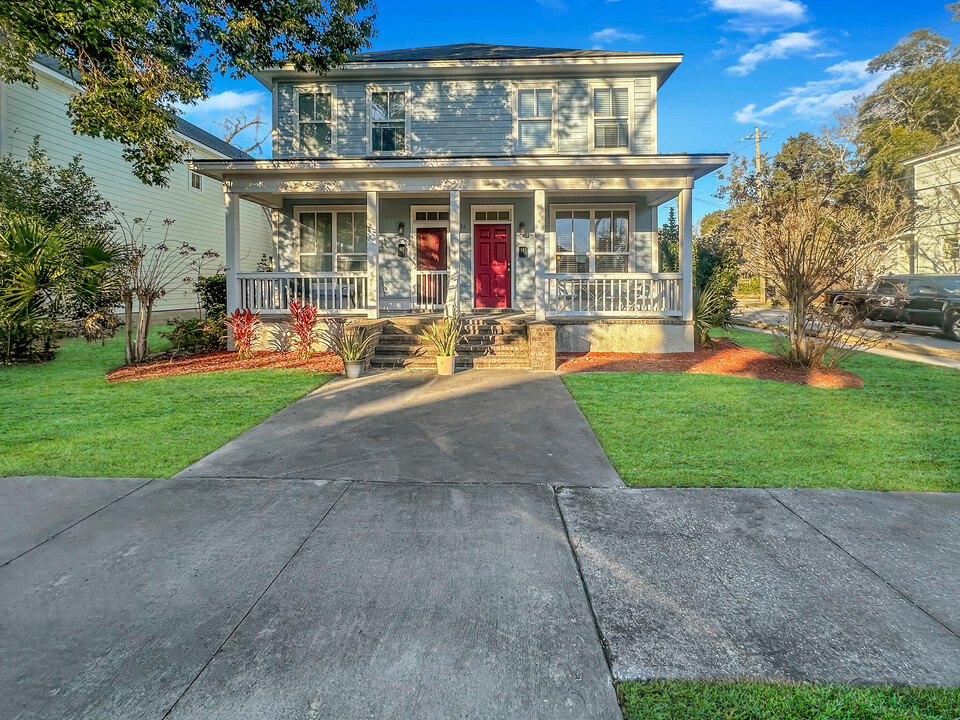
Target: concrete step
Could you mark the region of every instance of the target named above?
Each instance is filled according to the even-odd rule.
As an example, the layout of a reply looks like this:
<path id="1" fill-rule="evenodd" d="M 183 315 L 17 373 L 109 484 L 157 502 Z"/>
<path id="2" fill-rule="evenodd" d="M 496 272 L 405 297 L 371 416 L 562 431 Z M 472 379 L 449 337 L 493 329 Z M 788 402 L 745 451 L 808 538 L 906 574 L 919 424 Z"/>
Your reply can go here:
<path id="1" fill-rule="evenodd" d="M 496 349 L 472 346 L 458 348 L 458 356 L 512 358 L 518 358 L 529 359 L 529 349 L 506 347 Z M 433 358 L 437 356 L 436 350 L 432 348 L 426 348 L 418 346 L 405 347 L 378 348 L 374 356 L 386 358 L 393 357 L 426 358 Z"/>
<path id="2" fill-rule="evenodd" d="M 505 333 L 503 334 L 472 334 L 465 336 L 463 344 L 486 345 L 521 344 L 527 342 L 526 336 L 518 333 Z M 402 333 L 380 335 L 380 345 L 408 345 L 429 346 L 433 344 L 417 335 Z"/>
<path id="3" fill-rule="evenodd" d="M 529 368 L 529 357 L 515 357 L 458 355 L 455 362 L 455 367 L 459 369 L 475 368 L 480 369 L 524 369 Z M 436 357 L 420 356 L 415 357 L 403 356 L 375 356 L 370 359 L 371 366 L 384 369 L 436 369 Z"/>

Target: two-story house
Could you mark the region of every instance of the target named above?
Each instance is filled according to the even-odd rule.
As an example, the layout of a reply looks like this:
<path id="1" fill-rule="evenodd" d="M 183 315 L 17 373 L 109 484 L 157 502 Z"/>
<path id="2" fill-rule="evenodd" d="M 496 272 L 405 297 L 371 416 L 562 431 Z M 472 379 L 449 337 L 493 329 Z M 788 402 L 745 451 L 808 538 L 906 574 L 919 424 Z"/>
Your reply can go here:
<path id="1" fill-rule="evenodd" d="M 229 304 L 271 314 L 284 312 L 291 298 L 305 298 L 325 313 L 360 314 L 376 317 L 454 309 L 467 313 L 512 309 L 530 321 L 554 325 L 557 350 L 692 351 L 693 345 L 691 202 L 695 180 L 724 165 L 726 154 L 657 154 L 657 98 L 660 87 L 682 61 L 680 55 L 465 44 L 360 54 L 322 78 L 283 66 L 257 76 L 273 95 L 273 158 L 269 160 L 197 160 L 191 167 L 226 184 Z M 278 273 L 238 273 L 239 199 L 258 203 L 277 212 Z M 677 199 L 681 236 L 681 273 L 659 272 L 657 206 Z"/>

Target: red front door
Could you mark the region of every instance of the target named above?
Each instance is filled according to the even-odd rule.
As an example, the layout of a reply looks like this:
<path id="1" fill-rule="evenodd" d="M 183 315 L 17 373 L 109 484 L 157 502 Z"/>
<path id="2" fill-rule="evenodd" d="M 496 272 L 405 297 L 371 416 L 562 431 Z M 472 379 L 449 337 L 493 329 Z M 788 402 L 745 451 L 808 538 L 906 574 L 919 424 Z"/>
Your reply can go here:
<path id="1" fill-rule="evenodd" d="M 479 308 L 507 308 L 511 306 L 511 242 L 509 225 L 474 225 L 475 295 L 475 306 Z"/>

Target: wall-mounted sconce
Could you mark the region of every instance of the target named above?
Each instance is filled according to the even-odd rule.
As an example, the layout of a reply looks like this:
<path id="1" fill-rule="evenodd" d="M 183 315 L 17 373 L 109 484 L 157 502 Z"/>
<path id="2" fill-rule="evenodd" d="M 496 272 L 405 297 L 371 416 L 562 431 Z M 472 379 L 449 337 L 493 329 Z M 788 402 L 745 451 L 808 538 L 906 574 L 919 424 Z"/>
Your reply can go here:
<path id="1" fill-rule="evenodd" d="M 406 257 L 407 253 L 407 245 L 403 237 L 400 237 L 397 244 L 397 256 L 401 258 Z"/>
<path id="2" fill-rule="evenodd" d="M 405 227 L 405 223 L 401 221 L 398 225 L 397 230 L 397 235 L 402 237 L 404 235 Z"/>
<path id="3" fill-rule="evenodd" d="M 519 224 L 518 229 L 518 235 L 522 237 L 526 237 L 526 227 L 525 222 L 521 221 Z"/>

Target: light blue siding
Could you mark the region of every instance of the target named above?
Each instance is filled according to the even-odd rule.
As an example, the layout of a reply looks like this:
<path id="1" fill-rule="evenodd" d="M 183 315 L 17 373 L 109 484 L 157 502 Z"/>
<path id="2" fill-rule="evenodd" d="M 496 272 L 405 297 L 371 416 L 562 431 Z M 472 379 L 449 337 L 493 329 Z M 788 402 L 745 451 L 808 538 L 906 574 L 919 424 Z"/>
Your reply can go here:
<path id="1" fill-rule="evenodd" d="M 408 153 L 417 156 L 510 156 L 516 152 L 516 132 L 514 114 L 516 82 L 507 80 L 424 80 L 396 83 L 388 86 L 408 88 Z M 367 105 L 367 84 L 357 82 L 318 83 L 281 82 L 276 85 L 277 119 L 274 140 L 274 157 L 281 158 L 304 156 L 297 143 L 297 92 L 316 92 L 323 88 L 335 94 L 336 151 L 330 154 L 341 157 L 364 157 L 369 155 Z M 590 83 L 606 81 L 602 78 L 543 78 L 542 85 L 557 88 L 557 151 L 561 154 L 586 154 L 591 152 L 589 125 L 592 121 Z M 617 79 L 615 84 L 632 86 L 634 98 L 632 137 L 634 154 L 654 153 L 655 76 L 644 75 L 636 78 Z"/>

